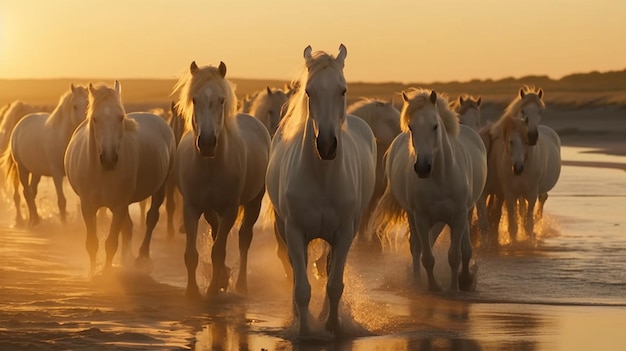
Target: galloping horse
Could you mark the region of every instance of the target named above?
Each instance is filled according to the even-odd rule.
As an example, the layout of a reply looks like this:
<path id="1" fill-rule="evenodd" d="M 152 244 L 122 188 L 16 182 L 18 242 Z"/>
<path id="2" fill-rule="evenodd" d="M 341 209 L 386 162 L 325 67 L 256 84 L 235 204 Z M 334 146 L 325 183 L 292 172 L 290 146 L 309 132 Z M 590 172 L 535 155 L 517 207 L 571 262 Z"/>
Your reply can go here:
<path id="1" fill-rule="evenodd" d="M 431 245 L 438 232 L 431 234 L 432 228 L 442 222 L 450 227 L 451 242 L 448 256 L 451 272 L 450 291 L 470 288 L 474 282 L 469 267 L 472 251 L 469 235 L 468 213 L 481 194 L 487 174 L 485 147 L 478 134 L 470 128 L 459 124 L 456 113 L 450 110 L 447 99 L 433 91 L 415 89 L 403 94 L 404 103 L 401 115 L 401 127 L 403 132 L 394 141 L 387 152 L 385 168 L 387 179 L 387 187 L 376 209 L 373 222 L 379 225 L 397 221 L 407 215 L 410 231 L 410 243 L 415 276 L 419 275 L 419 258 L 421 253 L 422 262 L 428 274 L 429 289 L 434 290 L 441 289 L 433 274 L 434 258 Z M 458 270 L 462 259 L 463 266 L 460 278 Z"/>
<path id="2" fill-rule="evenodd" d="M 52 113 L 32 113 L 22 118 L 15 126 L 11 135 L 9 146 L 6 151 L 8 159 L 2 160 L 9 179 L 19 179 L 23 188 L 23 194 L 29 209 L 29 225 L 36 225 L 40 220 L 35 201 L 38 185 L 42 176 L 52 177 L 55 185 L 57 196 L 57 202 L 62 223 L 66 223 L 66 199 L 63 192 L 63 180 L 65 173 L 63 161 L 66 147 L 74 130 L 85 118 L 87 102 L 87 88 L 73 85 L 60 99 L 58 104 Z M 20 209 L 20 199 L 17 187 L 14 187 L 14 201 L 16 209 L 16 223 L 18 224 L 22 221 Z"/>
<path id="3" fill-rule="evenodd" d="M 99 208 L 106 207 L 112 212 L 112 220 L 106 244 L 106 255 L 105 270 L 110 270 L 118 245 L 119 233 L 122 229 L 123 241 L 123 253 L 126 259 L 130 254 L 130 241 L 132 233 L 132 223 L 128 208 L 131 203 L 137 202 L 151 196 L 152 200 L 146 219 L 146 231 L 139 253 L 138 262 L 149 259 L 149 246 L 152 234 L 159 217 L 159 209 L 165 195 L 166 181 L 171 170 L 175 147 L 174 137 L 170 128 L 162 118 L 150 113 L 134 113 L 126 114 L 121 99 L 120 83 L 116 80 L 113 89 L 106 86 L 88 86 L 89 100 L 86 119 L 75 131 L 69 143 L 65 156 L 65 169 L 70 184 L 80 199 L 80 205 L 87 232 L 86 247 L 90 257 L 91 272 L 95 272 L 98 241 L 96 230 L 96 213 Z"/>
<path id="4" fill-rule="evenodd" d="M 189 71 L 176 84 L 173 92 L 180 92 L 176 108 L 185 119 L 187 132 L 183 136 L 178 147 L 176 157 L 175 174 L 183 199 L 183 211 L 184 225 L 187 237 L 185 253 L 185 262 L 188 274 L 186 296 L 199 297 L 196 273 L 198 258 L 196 243 L 198 220 L 202 214 L 211 226 L 214 242 L 211 255 L 213 273 L 206 295 L 215 296 L 221 288 L 226 288 L 229 276 L 225 261 L 227 237 L 237 218 L 239 209 L 243 206 L 243 220 L 239 232 L 240 265 L 236 287 L 237 292 L 247 293 L 247 257 L 253 233 L 253 227 L 258 217 L 265 189 L 264 178 L 269 157 L 270 137 L 266 128 L 259 120 L 249 115 L 236 113 L 237 101 L 232 84 L 226 79 L 226 66 L 222 61 L 218 67 L 209 66 L 199 67 L 192 61 Z"/>
<path id="5" fill-rule="evenodd" d="M 450 105 L 451 109 L 456 112 L 459 116 L 459 122 L 464 125 L 466 125 L 473 129 L 477 132 L 479 132 L 482 126 L 481 119 L 481 113 L 480 108 L 482 100 L 480 96 L 478 98 L 474 98 L 471 96 L 465 95 L 461 95 L 458 99 L 453 101 Z"/>
<path id="6" fill-rule="evenodd" d="M 544 202 L 547 198 L 547 192 L 553 188 L 559 178 L 561 166 L 560 150 L 561 142 L 555 131 L 543 124 L 538 127 L 539 137 L 535 146 L 531 146 L 526 127 L 526 121 L 519 118 L 502 118 L 495 123 L 487 130 L 488 135 L 483 137 L 489 150 L 488 162 L 491 193 L 495 194 L 496 199 L 489 211 L 489 231 L 492 241 L 497 234 L 500 221 L 503 201 L 507 207 L 509 234 L 514 242 L 517 238 L 518 227 L 516 218 L 519 208 L 522 212 L 525 230 L 534 242 L 534 230 L 535 204 L 539 198 L 539 216 L 542 215 Z M 485 193 L 480 200 L 484 201 Z"/>
<path id="7" fill-rule="evenodd" d="M 376 144 L 372 131 L 362 119 L 346 114 L 346 97 L 347 87 L 343 72 L 346 49 L 342 44 L 336 58 L 323 52 L 313 52 L 309 45 L 304 51 L 305 66 L 298 78 L 298 90 L 290 100 L 286 114 L 273 138 L 266 182 L 275 217 L 275 227 L 284 265 L 288 267 L 284 253 L 285 248 L 293 270 L 295 313 L 299 336 L 310 334 L 309 317 L 309 304 L 312 289 L 307 278 L 307 248 L 310 241 L 319 237 L 329 243 L 331 247 L 329 258 L 327 291 L 328 315 L 325 328 L 336 333 L 340 331 L 338 304 L 344 288 L 343 275 L 347 254 L 374 189 L 375 180 Z"/>
<path id="8" fill-rule="evenodd" d="M 367 209 L 364 213 L 359 230 L 359 240 L 371 244 L 372 232 L 368 226 L 371 214 L 373 212 L 377 202 L 382 195 L 386 185 L 384 170 L 383 156 L 394 139 L 400 132 L 400 111 L 394 107 L 392 100 L 384 101 L 386 100 L 364 98 L 354 103 L 347 108 L 347 115 L 354 115 L 363 119 L 369 125 L 376 139 L 377 148 L 376 167 L 376 179 L 374 191 Z"/>
<path id="9" fill-rule="evenodd" d="M 287 102 L 290 96 L 290 92 L 279 89 L 273 89 L 268 86 L 265 90 L 258 92 L 251 104 L 249 114 L 259 119 L 267 128 L 271 136 L 273 136 L 284 113 L 283 105 Z"/>

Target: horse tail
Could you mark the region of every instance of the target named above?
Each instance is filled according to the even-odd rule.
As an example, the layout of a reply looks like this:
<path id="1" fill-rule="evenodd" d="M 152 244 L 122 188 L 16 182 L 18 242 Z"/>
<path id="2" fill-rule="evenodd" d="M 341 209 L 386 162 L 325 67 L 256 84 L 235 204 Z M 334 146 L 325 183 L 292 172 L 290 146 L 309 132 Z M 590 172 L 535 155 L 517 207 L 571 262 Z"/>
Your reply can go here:
<path id="1" fill-rule="evenodd" d="M 259 222 L 264 230 L 274 230 L 275 214 L 273 205 L 271 201 L 267 192 L 267 190 L 263 196 L 261 212 L 259 218 Z"/>
<path id="2" fill-rule="evenodd" d="M 5 188 L 9 184 L 14 184 L 14 185 L 18 184 L 19 180 L 19 176 L 17 168 L 17 164 L 14 159 L 12 155 L 12 149 L 10 143 L 0 156 L 0 168 L 6 176 Z"/>
<path id="3" fill-rule="evenodd" d="M 369 221 L 368 226 L 373 229 L 382 244 L 394 242 L 391 239 L 391 231 L 399 224 L 407 223 L 407 216 L 406 212 L 399 203 L 393 194 L 388 180 L 385 191 L 378 201 Z"/>

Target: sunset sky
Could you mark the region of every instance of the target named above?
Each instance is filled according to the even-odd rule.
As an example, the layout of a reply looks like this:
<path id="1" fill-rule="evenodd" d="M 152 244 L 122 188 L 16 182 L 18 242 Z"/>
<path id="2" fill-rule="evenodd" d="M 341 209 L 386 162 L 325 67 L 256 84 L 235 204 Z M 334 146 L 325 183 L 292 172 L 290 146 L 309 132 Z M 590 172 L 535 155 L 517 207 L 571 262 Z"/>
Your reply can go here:
<path id="1" fill-rule="evenodd" d="M 383 81 L 424 82 L 513 77 L 535 74 L 557 78 L 576 72 L 619 70 L 626 68 L 626 0 L 476 0 L 398 0 L 394 1 L 330 0 L 287 1 L 283 0 L 54 0 L 0 0 L 0 78 L 57 78 L 61 77 L 118 78 L 174 78 L 195 59 L 200 65 L 226 62 L 230 77 L 290 79 L 302 63 L 302 52 L 307 45 L 336 54 L 340 42 L 348 48 L 345 73 L 349 81 L 379 82 Z"/>

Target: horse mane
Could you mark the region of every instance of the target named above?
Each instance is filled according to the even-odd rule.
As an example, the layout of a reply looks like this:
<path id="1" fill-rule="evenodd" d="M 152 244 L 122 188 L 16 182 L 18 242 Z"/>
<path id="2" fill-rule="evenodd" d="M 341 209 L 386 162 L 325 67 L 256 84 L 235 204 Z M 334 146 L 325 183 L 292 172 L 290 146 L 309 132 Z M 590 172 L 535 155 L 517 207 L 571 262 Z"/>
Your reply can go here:
<path id="1" fill-rule="evenodd" d="M 78 94 L 83 95 L 87 98 L 88 92 L 85 87 L 76 85 L 74 88 L 67 91 L 61 96 L 57 105 L 47 118 L 45 122 L 46 126 L 56 127 L 61 125 L 64 120 L 63 116 L 69 114 L 67 110 L 70 108 L 71 100 L 74 94 Z"/>
<path id="2" fill-rule="evenodd" d="M 516 128 L 516 123 L 522 123 L 522 120 L 510 117 L 511 118 L 501 118 L 497 120 L 490 125 L 486 126 L 492 139 L 496 139 L 498 136 L 502 136 L 506 140 L 508 139 L 508 135 Z M 524 141 L 528 143 L 528 133 L 521 133 Z"/>
<path id="3" fill-rule="evenodd" d="M 192 124 L 194 111 L 193 98 L 207 83 L 213 82 L 219 85 L 225 94 L 225 126 L 232 129 L 236 123 L 237 100 L 235 94 L 235 85 L 221 75 L 218 68 L 213 66 L 203 66 L 196 69 L 193 74 L 188 70 L 184 73 L 175 85 L 171 94 L 179 93 L 179 98 L 176 104 L 177 111 L 184 118 L 186 130 L 192 130 Z"/>
<path id="4" fill-rule="evenodd" d="M 89 119 L 92 117 L 94 111 L 93 110 L 95 105 L 101 103 L 109 103 L 112 99 L 114 103 L 119 106 L 122 111 L 124 115 L 123 124 L 124 122 L 124 130 L 129 131 L 135 131 L 138 126 L 137 122 L 133 119 L 128 118 L 121 100 L 121 96 L 113 89 L 103 84 L 99 84 L 90 89 L 86 118 Z"/>
<path id="5" fill-rule="evenodd" d="M 531 103 L 535 103 L 545 109 L 545 104 L 538 94 L 540 89 L 536 89 L 534 86 L 524 85 L 522 88 L 525 94 L 523 99 L 518 93 L 515 98 L 505 109 L 501 119 L 506 118 L 513 118 L 517 116 L 517 115 L 523 107 Z"/>
<path id="6" fill-rule="evenodd" d="M 0 130 L 10 134 L 13 128 L 22 117 L 27 114 L 34 112 L 34 107 L 19 100 L 14 100 L 6 110 L 3 117 L 2 121 L 0 123 Z"/>
<path id="7" fill-rule="evenodd" d="M 279 125 L 282 129 L 282 137 L 287 140 L 293 138 L 300 129 L 301 131 L 308 116 L 308 105 L 305 93 L 308 77 L 316 74 L 320 71 L 329 67 L 336 70 L 343 75 L 343 67 L 337 63 L 334 56 L 322 51 L 317 51 L 312 54 L 310 61 L 302 66 L 299 72 L 291 82 L 291 86 L 295 87 L 296 91 L 288 101 L 288 105 L 287 110 Z"/>
<path id="8" fill-rule="evenodd" d="M 404 103 L 402 108 L 400 124 L 402 132 L 407 132 L 409 131 L 408 127 L 409 121 L 414 112 L 424 107 L 428 104 L 431 104 L 430 100 L 431 90 L 419 88 L 411 88 L 406 94 L 409 101 Z M 437 93 L 436 107 L 447 133 L 454 136 L 458 135 L 459 131 L 459 122 L 457 113 L 450 109 L 448 99 L 445 94 Z"/>

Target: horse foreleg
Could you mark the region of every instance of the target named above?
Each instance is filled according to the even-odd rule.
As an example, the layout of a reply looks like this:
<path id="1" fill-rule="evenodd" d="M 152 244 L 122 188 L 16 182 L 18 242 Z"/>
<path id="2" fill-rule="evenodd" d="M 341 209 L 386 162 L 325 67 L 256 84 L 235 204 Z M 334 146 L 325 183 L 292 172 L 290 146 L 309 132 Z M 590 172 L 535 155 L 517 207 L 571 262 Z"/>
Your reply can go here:
<path id="1" fill-rule="evenodd" d="M 438 282 L 435 279 L 433 270 L 435 262 L 435 258 L 432 251 L 432 246 L 430 230 L 432 226 L 430 222 L 428 222 L 414 218 L 414 222 L 421 246 L 421 257 L 422 263 L 427 273 L 429 288 L 432 291 L 441 291 L 442 289 Z"/>
<path id="2" fill-rule="evenodd" d="M 326 329 L 336 334 L 340 332 L 341 324 L 338 313 L 339 302 L 344 289 L 343 277 L 347 256 L 354 236 L 353 232 L 354 228 L 349 228 L 342 233 L 339 233 L 338 240 L 333 243 L 332 254 L 330 257 L 330 266 L 327 285 L 327 295 L 329 303 L 329 314 L 325 326 Z"/>
<path id="3" fill-rule="evenodd" d="M 516 242 L 517 240 L 518 225 L 517 220 L 517 198 L 515 197 L 509 196 L 505 198 L 507 210 L 508 224 L 508 229 L 510 237 L 512 242 Z"/>
<path id="4" fill-rule="evenodd" d="M 59 210 L 61 221 L 64 225 L 67 221 L 66 210 L 66 205 L 67 201 L 63 191 L 63 175 L 53 175 L 53 180 L 55 187 L 57 195 L 57 202 Z"/>
<path id="5" fill-rule="evenodd" d="M 473 253 L 473 249 L 469 231 L 469 222 L 467 226 L 462 233 L 461 242 L 461 253 L 462 267 L 461 274 L 459 278 L 459 288 L 466 291 L 471 290 L 474 284 L 474 277 L 470 269 L 470 264 Z"/>
<path id="6" fill-rule="evenodd" d="M 410 251 L 412 255 L 413 268 L 413 272 L 414 282 L 417 283 L 419 282 L 419 277 L 421 276 L 420 269 L 420 259 L 422 250 L 421 243 L 415 222 L 415 219 L 409 215 L 408 217 L 409 229 L 410 233 L 409 235 Z"/>
<path id="7" fill-rule="evenodd" d="M 244 206 L 244 215 L 240 230 L 239 231 L 239 246 L 240 264 L 236 286 L 236 290 L 238 293 L 247 294 L 247 272 L 248 252 L 250 247 L 253 234 L 253 227 L 257 220 L 260 212 L 262 201 L 265 191 L 263 189 L 256 198 Z"/>
<path id="8" fill-rule="evenodd" d="M 285 226 L 286 243 L 291 264 L 293 268 L 294 302 L 296 317 L 299 323 L 298 332 L 299 336 L 305 336 L 310 334 L 309 317 L 309 304 L 311 296 L 311 287 L 307 275 L 307 267 L 308 253 L 307 251 L 308 241 L 305 240 L 304 235 L 297 227 L 290 225 L 289 221 L 286 221 Z"/>
<path id="9" fill-rule="evenodd" d="M 529 237 L 532 243 L 535 243 L 536 237 L 534 230 L 534 223 L 535 225 L 534 216 L 535 206 L 537 202 L 537 195 L 533 194 L 527 198 L 527 206 L 526 210 L 524 214 L 524 228 L 526 233 Z"/>
<path id="10" fill-rule="evenodd" d="M 131 251 L 132 235 L 133 225 L 132 220 L 128 211 L 126 211 L 126 217 L 122 225 L 121 231 L 122 233 L 122 261 L 125 266 L 129 266 L 133 261 L 133 256 Z"/>
<path id="11" fill-rule="evenodd" d="M 491 194 L 490 197 L 489 202 L 487 206 L 487 212 L 489 227 L 489 233 L 490 239 L 496 247 L 499 243 L 499 229 L 500 223 L 502 216 L 502 210 L 504 199 L 502 195 Z"/>
<path id="12" fill-rule="evenodd" d="M 168 179 L 166 187 L 166 201 L 167 223 L 167 229 L 168 239 L 173 239 L 175 231 L 174 226 L 175 201 L 176 187 L 172 179 Z"/>
<path id="13" fill-rule="evenodd" d="M 126 216 L 128 215 L 128 206 L 118 206 L 118 207 L 111 209 L 112 213 L 112 219 L 108 236 L 105 243 L 106 257 L 104 271 L 111 271 L 113 258 L 117 250 L 119 241 L 119 236 L 121 228 L 126 220 Z"/>
<path id="14" fill-rule="evenodd" d="M 450 227 L 450 247 L 448 253 L 448 260 L 451 271 L 450 291 L 455 292 L 459 292 L 459 267 L 461 263 L 461 253 L 462 255 L 461 247 L 463 236 L 466 236 L 469 242 L 469 229 L 466 214 L 463 213 L 456 216 L 455 221 L 449 225 Z M 467 274 L 469 277 L 469 262 L 472 253 L 471 248 L 471 242 L 465 248 L 466 252 L 467 266 L 464 261 L 464 268 L 467 268 Z"/>
<path id="15" fill-rule="evenodd" d="M 138 264 L 147 263 L 150 259 L 150 245 L 154 229 L 159 219 L 159 209 L 165 197 L 165 188 L 167 184 L 165 181 L 151 198 L 151 206 L 147 213 L 145 222 L 146 224 L 144 238 L 140 247 L 139 255 L 136 262 Z"/>
<path id="16" fill-rule="evenodd" d="M 227 289 L 227 278 L 228 280 L 227 268 L 225 265 L 226 249 L 227 237 L 235 222 L 237 217 L 238 211 L 238 207 L 233 207 L 221 214 L 216 234 L 211 253 L 211 259 L 213 268 L 213 272 L 209 286 L 207 290 L 207 294 L 209 297 L 217 295 L 221 288 Z M 226 280 L 226 286 L 224 283 Z"/>
<path id="17" fill-rule="evenodd" d="M 187 270 L 187 284 L 185 294 L 188 298 L 193 298 L 195 299 L 200 297 L 199 291 L 196 278 L 196 270 L 198 263 L 198 253 L 196 245 L 198 221 L 202 212 L 200 211 L 190 204 L 184 201 L 183 208 L 183 217 L 186 236 L 186 246 L 184 256 L 185 263 Z"/>
<path id="18" fill-rule="evenodd" d="M 80 203 L 81 211 L 86 228 L 86 249 L 89 255 L 90 259 L 90 272 L 92 276 L 95 272 L 96 264 L 96 259 L 98 248 L 98 243 L 96 223 L 96 216 L 97 208 L 94 207 L 81 200 Z"/>

